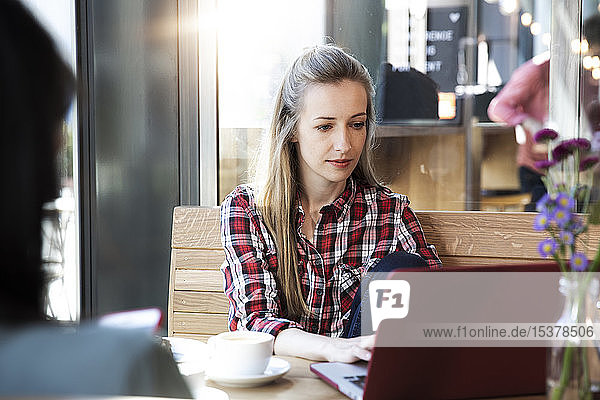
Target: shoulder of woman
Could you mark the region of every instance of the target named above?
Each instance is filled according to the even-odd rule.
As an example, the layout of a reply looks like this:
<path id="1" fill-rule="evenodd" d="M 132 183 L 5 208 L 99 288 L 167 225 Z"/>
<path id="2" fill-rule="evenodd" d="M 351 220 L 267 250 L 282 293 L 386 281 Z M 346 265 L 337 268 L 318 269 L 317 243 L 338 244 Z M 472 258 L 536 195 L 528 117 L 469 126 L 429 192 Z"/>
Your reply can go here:
<path id="1" fill-rule="evenodd" d="M 221 205 L 221 208 L 234 205 L 239 206 L 247 206 L 254 207 L 255 203 L 255 191 L 251 185 L 247 184 L 243 184 L 234 188 L 233 191 L 228 194 Z"/>
<path id="2" fill-rule="evenodd" d="M 364 184 L 359 184 L 359 190 L 363 192 L 365 199 L 380 202 L 396 202 L 404 206 L 409 204 L 410 202 L 407 196 L 405 195 L 393 192 L 392 190 L 385 186 L 379 186 Z"/>
<path id="3" fill-rule="evenodd" d="M 220 207 L 221 220 L 234 216 L 240 216 L 243 214 L 252 219 L 257 218 L 260 220 L 260 214 L 255 201 L 256 190 L 250 185 L 244 184 L 238 186 L 230 193 L 226 196 Z"/>

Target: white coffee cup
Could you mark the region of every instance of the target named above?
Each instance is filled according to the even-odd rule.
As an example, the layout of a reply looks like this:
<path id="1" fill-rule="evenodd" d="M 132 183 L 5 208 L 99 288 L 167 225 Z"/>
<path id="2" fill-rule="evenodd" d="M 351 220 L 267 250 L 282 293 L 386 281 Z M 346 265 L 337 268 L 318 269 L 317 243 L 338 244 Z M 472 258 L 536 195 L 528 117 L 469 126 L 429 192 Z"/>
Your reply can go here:
<path id="1" fill-rule="evenodd" d="M 261 375 L 265 371 L 272 356 L 274 337 L 268 333 L 251 331 L 235 331 L 231 332 L 225 332 L 212 337 L 208 341 L 209 351 L 210 357 L 208 375 L 227 376 L 240 376 Z"/>

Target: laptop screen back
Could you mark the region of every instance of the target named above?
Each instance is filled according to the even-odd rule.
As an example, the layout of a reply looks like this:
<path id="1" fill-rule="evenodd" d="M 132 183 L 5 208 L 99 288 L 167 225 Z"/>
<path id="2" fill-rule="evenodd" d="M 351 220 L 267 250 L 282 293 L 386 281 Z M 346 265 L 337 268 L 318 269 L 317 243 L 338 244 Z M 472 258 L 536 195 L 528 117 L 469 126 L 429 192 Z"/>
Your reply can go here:
<path id="1" fill-rule="evenodd" d="M 545 393 L 547 347 L 375 347 L 369 366 L 363 399 L 395 399 L 400 398 L 445 399 L 474 398 Z M 558 272 L 558 266 L 554 263 L 542 264 L 487 265 L 463 267 L 446 267 L 435 272 L 464 272 L 471 271 L 482 272 Z M 402 323 L 402 320 L 383 320 L 378 329 L 394 332 L 394 324 Z"/>

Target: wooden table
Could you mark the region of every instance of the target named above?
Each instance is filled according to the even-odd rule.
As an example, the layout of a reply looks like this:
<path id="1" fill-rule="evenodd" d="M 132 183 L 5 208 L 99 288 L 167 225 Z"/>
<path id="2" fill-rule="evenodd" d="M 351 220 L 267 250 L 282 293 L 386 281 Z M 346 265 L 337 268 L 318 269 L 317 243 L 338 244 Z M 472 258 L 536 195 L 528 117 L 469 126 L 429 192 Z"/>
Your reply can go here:
<path id="1" fill-rule="evenodd" d="M 222 386 L 210 381 L 206 381 L 206 385 L 223 390 L 229 395 L 230 400 L 279 399 L 299 399 L 324 400 L 333 399 L 348 400 L 348 398 L 331 386 L 327 384 L 310 371 L 309 367 L 312 361 L 294 357 L 280 357 L 290 362 L 291 368 L 289 372 L 281 378 L 274 382 L 268 385 L 251 388 L 235 388 Z M 540 400 L 545 399 L 545 396 L 537 395 L 539 396 L 532 396 L 510 397 L 510 400 Z"/>

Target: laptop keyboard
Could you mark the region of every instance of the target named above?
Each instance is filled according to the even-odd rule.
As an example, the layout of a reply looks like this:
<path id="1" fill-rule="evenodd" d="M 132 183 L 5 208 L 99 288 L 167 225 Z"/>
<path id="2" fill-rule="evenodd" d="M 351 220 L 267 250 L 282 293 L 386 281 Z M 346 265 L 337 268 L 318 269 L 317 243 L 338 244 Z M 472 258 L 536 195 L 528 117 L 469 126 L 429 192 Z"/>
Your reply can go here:
<path id="1" fill-rule="evenodd" d="M 343 378 L 356 385 L 362 389 L 364 389 L 366 379 L 366 375 L 360 375 L 356 376 L 348 376 Z"/>

